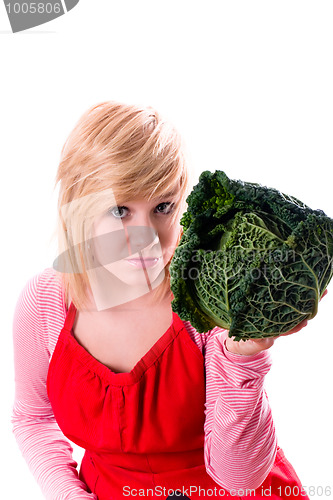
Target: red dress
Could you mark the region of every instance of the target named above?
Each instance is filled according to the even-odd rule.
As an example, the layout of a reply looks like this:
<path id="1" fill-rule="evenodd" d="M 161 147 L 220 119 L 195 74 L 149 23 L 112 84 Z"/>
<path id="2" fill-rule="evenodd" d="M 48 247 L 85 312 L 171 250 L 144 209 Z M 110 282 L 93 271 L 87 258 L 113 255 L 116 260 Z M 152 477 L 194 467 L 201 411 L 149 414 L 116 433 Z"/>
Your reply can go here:
<path id="1" fill-rule="evenodd" d="M 305 495 L 292 495 L 302 488 L 296 473 L 279 448 L 273 468 L 264 482 L 254 493 L 247 495 L 241 491 L 228 493 L 207 474 L 204 462 L 205 383 L 204 356 L 192 339 L 177 314 L 173 313 L 173 323 L 129 373 L 115 373 L 96 359 L 77 342 L 72 331 L 76 310 L 75 305 L 71 303 L 50 363 L 47 380 L 47 391 L 58 425 L 67 438 L 86 450 L 81 464 L 79 476 L 88 486 L 88 491 L 95 493 L 99 500 L 123 500 L 127 497 L 168 498 L 175 491 L 174 498 L 189 498 L 193 500 L 209 496 L 215 498 L 225 497 L 274 499 L 309 498 Z"/>

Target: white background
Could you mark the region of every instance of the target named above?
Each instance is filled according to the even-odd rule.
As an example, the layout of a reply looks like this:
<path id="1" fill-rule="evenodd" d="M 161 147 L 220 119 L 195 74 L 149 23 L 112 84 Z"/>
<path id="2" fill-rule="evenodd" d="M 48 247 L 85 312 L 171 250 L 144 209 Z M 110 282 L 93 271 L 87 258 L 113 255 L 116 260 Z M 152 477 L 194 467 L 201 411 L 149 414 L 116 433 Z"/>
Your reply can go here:
<path id="1" fill-rule="evenodd" d="M 231 177 L 272 186 L 295 196 L 314 208 L 320 208 L 333 217 L 332 187 L 333 77 L 333 5 L 331 1 L 174 1 L 146 1 L 82 0 L 68 15 L 23 33 L 11 34 L 4 6 L 0 4 L 0 44 L 2 73 L 0 81 L 2 257 L 2 337 L 1 378 L 2 391 L 1 436 L 5 498 L 43 498 L 19 451 L 11 432 L 10 416 L 14 393 L 12 341 L 12 316 L 18 295 L 28 279 L 45 268 L 51 266 L 56 253 L 55 230 L 57 192 L 54 183 L 61 147 L 78 118 L 90 106 L 104 100 L 114 100 L 154 106 L 176 125 L 185 138 L 195 181 L 202 170 L 223 170 Z M 330 312 L 333 306 L 333 292 L 329 292 L 320 304 L 319 313 L 304 330 L 292 336 L 279 339 L 272 348 L 273 366 L 267 377 L 266 384 L 280 444 L 306 487 L 333 486 L 332 439 L 332 326 Z M 75 448 L 75 457 L 79 459 L 81 451 Z"/>

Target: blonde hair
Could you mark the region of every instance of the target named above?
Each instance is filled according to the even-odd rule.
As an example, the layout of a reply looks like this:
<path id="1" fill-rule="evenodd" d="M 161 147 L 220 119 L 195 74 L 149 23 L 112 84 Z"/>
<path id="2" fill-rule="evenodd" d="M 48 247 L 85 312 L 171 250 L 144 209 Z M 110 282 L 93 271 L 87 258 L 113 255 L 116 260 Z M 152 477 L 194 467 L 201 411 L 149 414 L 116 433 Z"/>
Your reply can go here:
<path id="1" fill-rule="evenodd" d="M 63 147 L 54 185 L 60 184 L 58 203 L 58 223 L 57 230 L 59 255 L 66 251 L 70 256 L 71 271 L 61 273 L 65 294 L 65 304 L 69 307 L 69 296 L 78 310 L 86 306 L 87 291 L 91 290 L 87 273 L 86 250 L 85 246 L 91 235 L 92 217 L 110 207 L 110 197 L 102 195 L 111 189 L 119 205 L 121 200 L 145 199 L 150 200 L 171 192 L 178 193 L 179 198 L 172 222 L 181 215 L 188 192 L 189 181 L 184 142 L 174 126 L 162 119 L 158 112 L 151 107 L 141 107 L 111 101 L 97 104 L 84 113 L 70 134 Z M 165 276 L 163 281 L 153 292 L 155 301 L 170 293 L 169 262 L 165 268 Z M 181 225 L 180 230 L 178 242 L 181 236 Z"/>

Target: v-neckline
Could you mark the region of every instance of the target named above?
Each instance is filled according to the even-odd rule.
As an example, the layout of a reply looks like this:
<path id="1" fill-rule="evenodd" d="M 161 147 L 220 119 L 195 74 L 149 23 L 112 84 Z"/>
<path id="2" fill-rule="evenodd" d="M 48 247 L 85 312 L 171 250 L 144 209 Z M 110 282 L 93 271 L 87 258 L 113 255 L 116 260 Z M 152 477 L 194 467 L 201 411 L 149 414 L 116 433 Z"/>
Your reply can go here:
<path id="1" fill-rule="evenodd" d="M 98 360 L 81 345 L 74 336 L 73 327 L 76 314 L 76 308 L 73 302 L 71 302 L 67 313 L 63 330 L 71 343 L 80 353 L 81 358 L 85 365 L 95 373 L 104 379 L 106 378 L 112 385 L 130 385 L 137 382 L 148 368 L 149 369 L 178 334 L 185 327 L 182 321 L 175 312 L 172 312 L 172 323 L 165 332 L 141 358 L 129 372 L 123 372 L 117 373 L 107 366 Z"/>

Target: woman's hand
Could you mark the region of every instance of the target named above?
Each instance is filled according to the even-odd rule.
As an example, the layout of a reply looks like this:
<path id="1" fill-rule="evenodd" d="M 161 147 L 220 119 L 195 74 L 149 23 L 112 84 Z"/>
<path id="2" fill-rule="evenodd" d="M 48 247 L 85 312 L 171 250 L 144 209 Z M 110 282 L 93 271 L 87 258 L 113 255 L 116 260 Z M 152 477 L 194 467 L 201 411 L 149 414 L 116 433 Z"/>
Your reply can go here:
<path id="1" fill-rule="evenodd" d="M 276 336 L 259 339 L 248 340 L 244 341 L 233 341 L 234 337 L 227 337 L 225 342 L 226 348 L 229 352 L 242 355 L 253 355 L 265 350 L 269 349 L 274 343 L 277 338 L 290 335 L 299 331 L 307 325 L 308 320 L 304 320 L 296 327 L 287 333 Z M 327 294 L 327 290 L 325 290 L 321 298 L 323 298 Z"/>
<path id="2" fill-rule="evenodd" d="M 234 337 L 231 338 L 227 337 L 225 344 L 228 351 L 236 354 L 247 355 L 253 355 L 265 350 L 269 349 L 274 343 L 277 338 L 295 333 L 303 328 L 307 325 L 308 320 L 304 320 L 296 327 L 292 330 L 286 333 L 277 336 L 264 338 L 260 339 L 253 339 L 237 341 L 232 340 Z"/>

